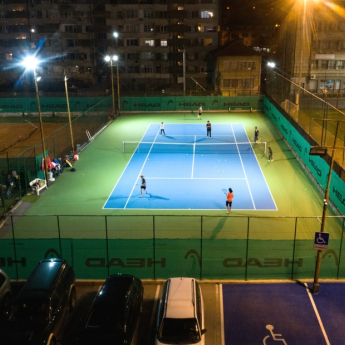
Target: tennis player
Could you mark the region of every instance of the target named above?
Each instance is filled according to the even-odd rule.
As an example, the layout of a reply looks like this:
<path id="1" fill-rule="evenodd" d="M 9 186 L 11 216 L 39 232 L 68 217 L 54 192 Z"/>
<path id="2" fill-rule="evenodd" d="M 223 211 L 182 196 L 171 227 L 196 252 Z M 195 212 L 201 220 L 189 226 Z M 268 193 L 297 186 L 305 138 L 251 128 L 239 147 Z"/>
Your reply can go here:
<path id="1" fill-rule="evenodd" d="M 211 139 L 211 124 L 208 120 L 206 125 L 207 131 L 207 138 L 210 137 Z"/>
<path id="2" fill-rule="evenodd" d="M 230 213 L 232 205 L 232 201 L 234 196 L 233 194 L 233 190 L 230 188 L 229 187 L 229 192 L 227 194 L 227 198 L 226 203 L 227 213 Z"/>
<path id="3" fill-rule="evenodd" d="M 160 135 L 164 134 L 165 135 L 164 125 L 162 121 L 160 127 Z"/>
<path id="4" fill-rule="evenodd" d="M 147 195 L 148 193 L 148 192 L 146 188 L 146 181 L 143 174 L 142 176 L 141 174 L 141 197 L 143 197 L 143 190 L 147 191 L 146 192 Z"/>
<path id="5" fill-rule="evenodd" d="M 202 106 L 200 106 L 198 112 L 198 119 L 201 120 L 202 118 Z"/>
<path id="6" fill-rule="evenodd" d="M 255 144 L 258 140 L 259 136 L 259 131 L 257 127 L 255 127 L 254 140 Z"/>
<path id="7" fill-rule="evenodd" d="M 268 161 L 273 161 L 273 152 L 271 148 L 272 147 L 268 147 L 269 155 L 268 157 Z"/>

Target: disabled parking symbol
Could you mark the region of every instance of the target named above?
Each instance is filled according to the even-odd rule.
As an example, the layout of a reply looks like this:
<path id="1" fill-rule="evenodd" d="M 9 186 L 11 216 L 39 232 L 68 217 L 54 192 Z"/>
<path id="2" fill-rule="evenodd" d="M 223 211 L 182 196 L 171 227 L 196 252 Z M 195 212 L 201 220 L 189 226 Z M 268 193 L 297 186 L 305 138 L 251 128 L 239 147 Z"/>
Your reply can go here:
<path id="1" fill-rule="evenodd" d="M 267 345 L 265 341 L 271 337 L 272 337 L 275 342 L 281 342 L 285 345 L 287 345 L 286 341 L 282 338 L 276 338 L 282 336 L 281 334 L 277 334 L 273 333 L 274 326 L 272 325 L 267 325 L 266 328 L 267 329 L 270 331 L 271 335 L 272 336 L 268 335 L 263 339 L 263 345 Z"/>

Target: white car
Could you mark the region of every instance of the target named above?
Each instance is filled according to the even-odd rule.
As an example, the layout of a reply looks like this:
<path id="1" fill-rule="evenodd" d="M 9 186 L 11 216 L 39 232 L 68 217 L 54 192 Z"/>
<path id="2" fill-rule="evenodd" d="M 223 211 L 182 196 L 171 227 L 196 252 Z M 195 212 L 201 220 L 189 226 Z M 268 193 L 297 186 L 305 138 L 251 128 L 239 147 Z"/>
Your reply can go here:
<path id="1" fill-rule="evenodd" d="M 11 288 L 10 281 L 8 277 L 4 271 L 0 269 L 0 313 L 4 312 L 9 311 L 11 292 Z"/>
<path id="2" fill-rule="evenodd" d="M 163 288 L 158 311 L 156 345 L 167 344 L 193 344 L 204 345 L 205 343 L 204 312 L 204 306 L 202 294 L 200 286 L 194 278 L 171 278 L 167 280 Z"/>

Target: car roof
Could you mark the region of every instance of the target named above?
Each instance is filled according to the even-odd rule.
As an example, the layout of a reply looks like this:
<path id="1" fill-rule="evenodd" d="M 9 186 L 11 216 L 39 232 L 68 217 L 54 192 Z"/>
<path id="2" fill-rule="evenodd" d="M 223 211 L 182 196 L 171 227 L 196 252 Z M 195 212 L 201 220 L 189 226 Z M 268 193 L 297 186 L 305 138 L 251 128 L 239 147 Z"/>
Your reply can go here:
<path id="1" fill-rule="evenodd" d="M 194 297 L 193 293 L 194 289 L 194 278 L 170 278 L 169 281 L 169 288 L 167 305 L 166 316 L 168 318 L 195 318 L 194 309 L 194 303 L 193 301 Z"/>
<path id="2" fill-rule="evenodd" d="M 22 291 L 50 291 L 56 281 L 58 274 L 62 266 L 67 262 L 62 259 L 47 259 L 41 261 L 36 267 L 29 279 L 27 281 Z"/>
<path id="3" fill-rule="evenodd" d="M 94 304 L 92 307 L 91 312 L 92 315 L 89 321 L 93 323 L 103 323 L 107 314 L 111 315 L 111 320 L 117 319 L 120 323 L 124 321 L 126 303 L 127 299 L 127 293 L 132 283 L 136 278 L 130 275 L 112 275 L 108 277 L 102 288 L 99 292 Z"/>

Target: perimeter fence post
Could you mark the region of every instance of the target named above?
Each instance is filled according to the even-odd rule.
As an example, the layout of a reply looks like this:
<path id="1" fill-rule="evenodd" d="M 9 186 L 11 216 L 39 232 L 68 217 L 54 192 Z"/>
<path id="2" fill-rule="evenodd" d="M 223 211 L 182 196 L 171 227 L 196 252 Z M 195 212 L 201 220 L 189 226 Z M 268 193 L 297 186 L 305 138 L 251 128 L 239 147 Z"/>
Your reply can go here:
<path id="1" fill-rule="evenodd" d="M 342 247 L 344 230 L 344 218 L 342 218 L 342 224 L 343 224 L 342 228 L 341 237 L 339 253 L 338 267 L 337 274 L 337 279 L 339 279 L 340 264 L 341 262 Z"/>
<path id="2" fill-rule="evenodd" d="M 202 266 L 203 254 L 202 250 L 203 246 L 203 216 L 201 216 L 201 232 L 200 237 L 201 235 L 200 240 L 200 280 L 202 280 Z"/>
<path id="3" fill-rule="evenodd" d="M 293 281 L 294 273 L 294 265 L 295 251 L 296 237 L 297 227 L 297 223 L 298 217 L 296 217 L 295 220 L 295 227 L 294 238 L 293 249 L 292 266 L 291 278 Z"/>
<path id="4" fill-rule="evenodd" d="M 108 240 L 108 236 L 107 219 L 107 215 L 105 215 L 105 224 L 106 240 L 106 247 L 107 263 L 107 272 L 108 276 L 110 275 L 109 268 L 109 251 Z"/>
<path id="5" fill-rule="evenodd" d="M 156 277 L 155 262 L 156 262 L 155 251 L 156 247 L 155 249 L 155 217 L 153 214 L 152 218 L 153 216 L 153 264 L 154 262 L 153 267 L 153 278 L 155 281 Z"/>
<path id="6" fill-rule="evenodd" d="M 247 280 L 247 268 L 248 256 L 249 240 L 249 225 L 250 217 L 248 217 L 247 232 L 247 236 L 246 251 L 246 258 L 245 273 L 245 280 Z"/>
<path id="7" fill-rule="evenodd" d="M 60 254 L 60 258 L 63 258 L 62 252 L 61 239 L 60 225 L 59 222 L 59 215 L 57 215 L 57 219 L 58 233 L 59 242 Z"/>
<path id="8" fill-rule="evenodd" d="M 10 216 L 11 222 L 12 236 L 13 240 L 13 244 L 14 254 L 16 266 L 16 270 L 17 282 L 19 278 L 18 275 L 18 265 L 17 260 L 16 245 L 14 231 L 13 217 L 12 215 Z"/>

